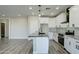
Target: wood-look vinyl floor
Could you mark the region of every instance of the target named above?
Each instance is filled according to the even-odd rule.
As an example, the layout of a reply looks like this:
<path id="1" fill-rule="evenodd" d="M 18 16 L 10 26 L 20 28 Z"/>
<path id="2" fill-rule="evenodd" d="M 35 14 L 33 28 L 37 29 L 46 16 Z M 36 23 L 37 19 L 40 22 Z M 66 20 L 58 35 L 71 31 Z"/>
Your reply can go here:
<path id="1" fill-rule="evenodd" d="M 64 49 L 60 44 L 55 42 L 56 41 L 51 40 L 50 42 L 49 40 L 49 54 L 67 54 L 69 53 L 65 50 Z"/>
<path id="2" fill-rule="evenodd" d="M 10 40 L 6 39 L 2 39 L 4 40 L 0 40 L 0 54 L 28 54 L 31 49 L 32 45 L 32 42 L 25 39 L 12 39 Z"/>
<path id="3" fill-rule="evenodd" d="M 12 39 L 10 40 L 6 39 L 0 39 L 0 54 L 31 54 L 32 52 L 32 41 L 25 39 Z M 67 54 L 67 52 L 62 48 L 61 47 L 61 46 L 57 44 L 57 43 L 52 40 L 50 41 L 49 42 L 49 54 Z"/>

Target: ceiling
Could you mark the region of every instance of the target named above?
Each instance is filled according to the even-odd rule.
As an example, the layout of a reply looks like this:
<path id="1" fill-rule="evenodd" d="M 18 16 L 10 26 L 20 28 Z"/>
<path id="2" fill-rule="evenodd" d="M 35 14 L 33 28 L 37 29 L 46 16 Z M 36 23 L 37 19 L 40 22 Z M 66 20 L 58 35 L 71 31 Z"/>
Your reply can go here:
<path id="1" fill-rule="evenodd" d="M 40 13 L 42 15 L 55 16 L 60 13 L 64 11 L 66 8 L 71 7 L 71 5 L 40 5 L 42 6 L 38 5 L 40 6 L 36 5 L 0 5 L 0 16 L 10 16 L 8 17 L 13 16 L 33 16 L 31 15 L 36 16 L 38 16 Z M 39 10 L 40 10 L 40 11 L 39 12 Z"/>

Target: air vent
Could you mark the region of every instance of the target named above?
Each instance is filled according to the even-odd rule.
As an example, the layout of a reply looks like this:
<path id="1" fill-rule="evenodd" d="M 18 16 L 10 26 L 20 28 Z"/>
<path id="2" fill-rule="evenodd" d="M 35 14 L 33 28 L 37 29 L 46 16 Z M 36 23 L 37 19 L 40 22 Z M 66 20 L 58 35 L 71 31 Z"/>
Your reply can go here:
<path id="1" fill-rule="evenodd" d="M 40 7 L 41 7 L 41 5 L 37 5 Z"/>
<path id="2" fill-rule="evenodd" d="M 50 10 L 52 8 L 46 8 L 46 10 Z"/>

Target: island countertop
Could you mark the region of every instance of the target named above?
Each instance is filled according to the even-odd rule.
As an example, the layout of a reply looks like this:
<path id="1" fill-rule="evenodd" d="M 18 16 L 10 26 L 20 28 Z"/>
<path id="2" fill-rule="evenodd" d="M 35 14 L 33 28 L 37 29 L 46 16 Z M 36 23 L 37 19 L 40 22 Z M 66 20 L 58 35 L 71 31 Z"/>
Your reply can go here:
<path id="1" fill-rule="evenodd" d="M 34 34 L 29 35 L 29 37 L 48 37 L 48 35 L 44 34 L 32 33 Z"/>

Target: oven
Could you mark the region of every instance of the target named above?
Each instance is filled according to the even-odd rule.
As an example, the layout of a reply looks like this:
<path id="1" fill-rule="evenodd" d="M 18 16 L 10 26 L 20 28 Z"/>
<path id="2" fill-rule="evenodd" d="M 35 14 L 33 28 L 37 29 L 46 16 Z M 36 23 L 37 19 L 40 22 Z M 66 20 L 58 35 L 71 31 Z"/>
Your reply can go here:
<path id="1" fill-rule="evenodd" d="M 64 35 L 59 33 L 58 36 L 58 42 L 62 45 L 64 46 Z"/>

